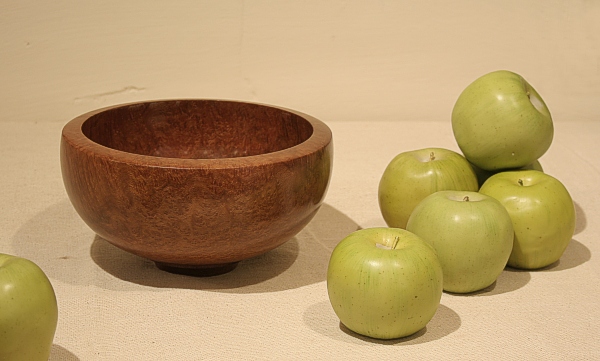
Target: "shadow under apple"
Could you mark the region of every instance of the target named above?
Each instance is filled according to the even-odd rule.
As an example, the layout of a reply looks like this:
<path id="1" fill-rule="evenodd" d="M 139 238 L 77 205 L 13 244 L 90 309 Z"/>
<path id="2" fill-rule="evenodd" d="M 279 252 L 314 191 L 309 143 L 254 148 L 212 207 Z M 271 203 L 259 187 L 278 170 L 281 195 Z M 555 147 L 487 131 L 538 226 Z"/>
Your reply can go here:
<path id="1" fill-rule="evenodd" d="M 48 361 L 80 361 L 80 359 L 75 355 L 65 348 L 59 345 L 53 343 Z"/>
<path id="2" fill-rule="evenodd" d="M 507 266 L 493 284 L 482 290 L 465 294 L 460 294 L 448 292 L 449 294 L 459 296 L 490 296 L 514 291 L 525 286 L 531 280 L 531 272 L 541 272 L 560 271 L 577 267 L 591 259 L 591 252 L 586 246 L 574 239 L 572 239 L 560 259 L 556 262 L 548 266 L 538 270 L 525 270 L 513 268 Z"/>
<path id="3" fill-rule="evenodd" d="M 591 259 L 591 251 L 585 245 L 574 239 L 572 239 L 569 243 L 563 254 L 559 260 L 548 266 L 538 270 L 532 270 L 532 272 L 540 271 L 541 272 L 548 272 L 561 271 L 574 268 L 579 266 L 587 262 Z"/>
<path id="4" fill-rule="evenodd" d="M 510 267 L 506 267 L 493 284 L 481 290 L 469 293 L 464 293 L 444 292 L 454 296 L 460 296 L 464 297 L 473 296 L 490 296 L 512 292 L 525 286 L 531 279 L 530 273 L 526 271 L 515 269 Z"/>
<path id="5" fill-rule="evenodd" d="M 582 207 L 576 202 L 574 202 L 575 213 L 576 217 L 576 223 L 574 232 L 574 236 L 582 232 L 587 226 L 587 218 L 585 213 Z"/>
<path id="6" fill-rule="evenodd" d="M 459 329 L 461 322 L 459 315 L 447 306 L 440 304 L 434 316 L 426 326 L 426 327 L 414 334 L 403 338 L 388 340 L 380 340 L 360 335 L 350 330 L 340 322 L 328 301 L 323 301 L 312 305 L 306 309 L 303 315 L 303 321 L 310 329 L 331 339 L 356 344 L 373 343 L 391 345 L 402 345 L 421 344 L 437 340 L 446 336 Z"/>

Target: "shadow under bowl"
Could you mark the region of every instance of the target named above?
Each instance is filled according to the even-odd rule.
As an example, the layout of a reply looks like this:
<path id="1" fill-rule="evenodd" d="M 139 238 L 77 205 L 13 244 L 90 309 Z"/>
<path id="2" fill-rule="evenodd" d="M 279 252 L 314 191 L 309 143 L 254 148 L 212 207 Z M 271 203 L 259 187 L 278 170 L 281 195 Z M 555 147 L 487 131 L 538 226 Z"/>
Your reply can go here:
<path id="1" fill-rule="evenodd" d="M 330 180 L 333 154 L 331 131 L 324 123 L 308 115 L 284 108 L 253 103 L 217 100 L 184 99 L 141 102 L 108 107 L 84 114 L 70 121 L 63 127 L 60 151 L 62 175 L 67 194 L 76 211 L 87 225 L 100 236 L 121 249 L 154 261 L 158 268 L 172 272 L 197 275 L 213 275 L 231 271 L 238 262 L 262 254 L 279 246 L 297 234 L 313 217 L 322 203 Z"/>

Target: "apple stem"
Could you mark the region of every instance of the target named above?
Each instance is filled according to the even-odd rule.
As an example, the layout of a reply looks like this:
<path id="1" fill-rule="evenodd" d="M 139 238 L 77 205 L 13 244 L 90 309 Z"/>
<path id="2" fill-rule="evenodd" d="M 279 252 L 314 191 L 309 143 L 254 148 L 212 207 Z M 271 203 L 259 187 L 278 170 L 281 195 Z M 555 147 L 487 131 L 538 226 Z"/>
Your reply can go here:
<path id="1" fill-rule="evenodd" d="M 521 186 L 525 185 L 524 184 L 522 179 L 518 179 L 518 184 Z"/>
<path id="2" fill-rule="evenodd" d="M 430 161 L 431 161 L 435 160 L 435 156 L 434 152 L 431 152 L 430 155 Z"/>
<path id="3" fill-rule="evenodd" d="M 392 249 L 396 249 L 396 247 L 400 239 L 398 236 L 396 236 L 392 245 Z"/>
<path id="4" fill-rule="evenodd" d="M 465 196 L 463 199 L 463 201 L 468 202 L 469 200 L 469 196 Z"/>

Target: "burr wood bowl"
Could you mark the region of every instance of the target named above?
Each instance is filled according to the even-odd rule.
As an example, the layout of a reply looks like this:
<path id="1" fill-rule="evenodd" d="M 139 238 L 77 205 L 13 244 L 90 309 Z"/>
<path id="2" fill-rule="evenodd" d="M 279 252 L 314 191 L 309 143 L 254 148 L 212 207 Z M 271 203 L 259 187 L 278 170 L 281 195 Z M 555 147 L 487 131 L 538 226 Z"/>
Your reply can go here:
<path id="1" fill-rule="evenodd" d="M 158 268 L 175 273 L 199 275 L 213 275 L 228 272 L 240 261 L 265 253 L 288 241 L 310 221 L 322 204 L 331 174 L 333 152 L 331 131 L 324 123 L 308 115 L 279 107 L 245 102 L 195 99 L 180 99 L 142 102 L 113 106 L 86 113 L 68 122 L 62 130 L 60 157 L 64 185 L 72 205 L 84 222 L 98 235 L 119 248 L 155 262 Z"/>

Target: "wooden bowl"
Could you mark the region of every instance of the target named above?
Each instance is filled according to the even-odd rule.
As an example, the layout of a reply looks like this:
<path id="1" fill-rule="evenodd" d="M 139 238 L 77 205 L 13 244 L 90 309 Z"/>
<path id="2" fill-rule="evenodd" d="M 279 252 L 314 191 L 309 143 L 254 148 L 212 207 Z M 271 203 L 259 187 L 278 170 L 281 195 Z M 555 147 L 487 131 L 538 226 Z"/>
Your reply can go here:
<path id="1" fill-rule="evenodd" d="M 100 236 L 121 249 L 154 261 L 159 268 L 170 272 L 201 275 L 214 275 L 232 270 L 239 261 L 262 254 L 279 246 L 291 238 L 309 222 L 322 204 L 331 175 L 333 150 L 331 131 L 324 123 L 308 115 L 278 107 L 243 102 L 189 99 L 142 102 L 109 107 L 84 114 L 72 120 L 63 128 L 60 154 L 62 174 L 67 193 L 75 209 L 88 226 Z"/>

